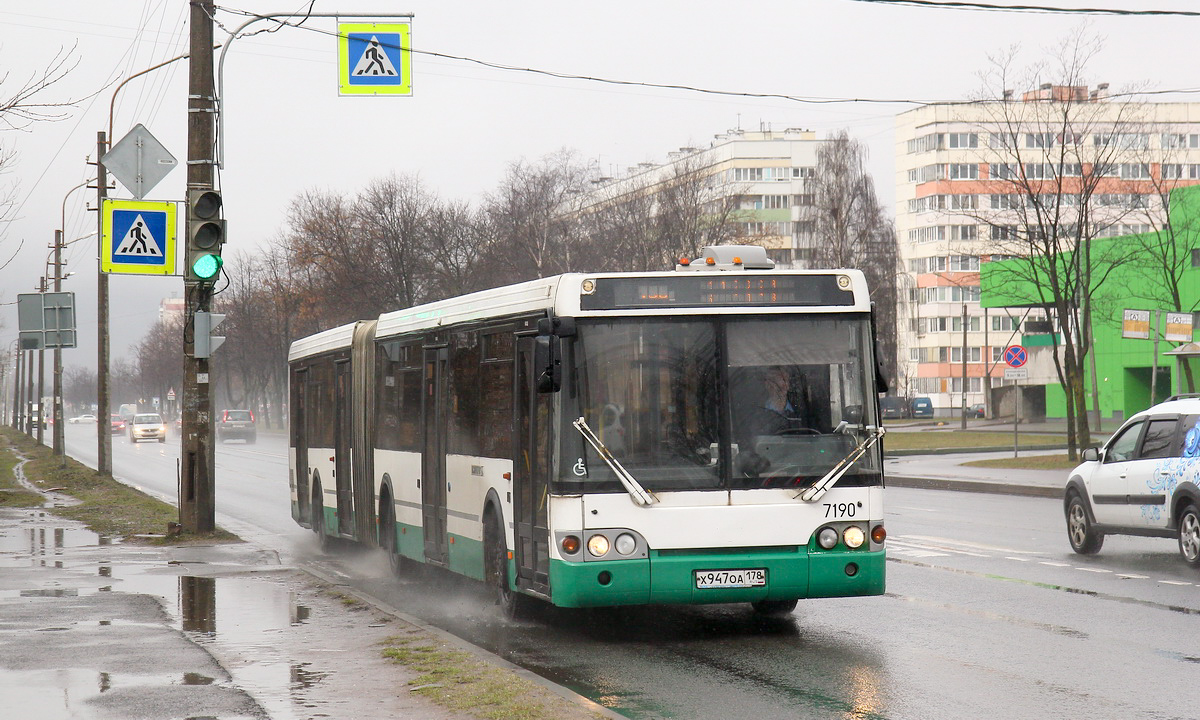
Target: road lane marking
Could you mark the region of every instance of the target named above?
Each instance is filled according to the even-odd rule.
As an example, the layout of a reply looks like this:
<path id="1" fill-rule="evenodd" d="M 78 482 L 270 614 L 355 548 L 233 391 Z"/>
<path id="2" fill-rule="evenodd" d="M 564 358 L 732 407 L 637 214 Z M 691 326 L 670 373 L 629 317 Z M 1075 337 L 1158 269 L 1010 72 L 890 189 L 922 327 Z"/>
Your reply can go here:
<path id="1" fill-rule="evenodd" d="M 1124 579 L 1148 579 L 1148 576 L 1143 575 L 1131 574 L 1123 574 L 1119 573 L 1115 576 Z"/>
<path id="2" fill-rule="evenodd" d="M 1039 561 L 1039 564 L 1041 564 L 1053 567 L 1070 567 L 1070 564 L 1066 563 L 1057 562 L 1049 561 Z"/>
<path id="3" fill-rule="evenodd" d="M 1091 568 L 1077 567 L 1074 569 L 1086 572 L 1101 573 L 1111 573 L 1112 571 L 1107 569 L 1097 568 Z"/>
<path id="4" fill-rule="evenodd" d="M 1166 580 L 1159 580 L 1159 584 L 1164 584 L 1178 586 L 1191 586 L 1193 583 L 1186 582 Z"/>

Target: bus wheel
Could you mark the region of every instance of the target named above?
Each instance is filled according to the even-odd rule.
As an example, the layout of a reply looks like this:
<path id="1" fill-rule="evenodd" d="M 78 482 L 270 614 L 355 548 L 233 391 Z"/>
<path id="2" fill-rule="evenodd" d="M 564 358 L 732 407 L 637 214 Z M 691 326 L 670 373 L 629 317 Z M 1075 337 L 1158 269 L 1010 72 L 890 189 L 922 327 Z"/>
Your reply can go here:
<path id="1" fill-rule="evenodd" d="M 322 497 L 321 485 L 318 483 L 314 485 L 312 501 L 310 507 L 310 511 L 312 516 L 311 523 L 312 529 L 316 533 L 319 547 L 322 553 L 328 553 L 331 549 L 331 539 L 325 530 L 324 513 L 322 504 L 321 503 Z"/>
<path id="2" fill-rule="evenodd" d="M 387 555 L 392 574 L 397 577 L 401 577 L 406 574 L 407 566 L 406 558 L 398 552 L 396 537 L 395 514 L 394 507 L 390 498 L 385 495 L 384 499 L 385 503 L 380 520 L 380 528 L 382 533 L 380 545 Z"/>
<path id="3" fill-rule="evenodd" d="M 785 616 L 791 614 L 797 606 L 799 600 L 795 599 L 788 600 L 762 600 L 751 603 L 753 609 L 756 614 L 768 616 Z"/>
<path id="4" fill-rule="evenodd" d="M 1182 557 L 1188 564 L 1194 567 L 1200 567 L 1200 512 L 1195 504 L 1188 504 L 1184 508 L 1179 520 L 1179 546 Z"/>
<path id="5" fill-rule="evenodd" d="M 509 619 L 519 619 L 525 615 L 528 608 L 529 598 L 511 589 L 509 581 L 507 550 L 499 520 L 494 512 L 488 512 L 485 531 L 486 582 L 495 589 L 497 600 L 505 617 Z"/>
<path id="6" fill-rule="evenodd" d="M 1093 527 L 1083 501 L 1077 493 L 1071 493 L 1066 515 L 1068 538 L 1072 548 L 1077 554 L 1096 554 L 1101 548 L 1105 537 Z"/>

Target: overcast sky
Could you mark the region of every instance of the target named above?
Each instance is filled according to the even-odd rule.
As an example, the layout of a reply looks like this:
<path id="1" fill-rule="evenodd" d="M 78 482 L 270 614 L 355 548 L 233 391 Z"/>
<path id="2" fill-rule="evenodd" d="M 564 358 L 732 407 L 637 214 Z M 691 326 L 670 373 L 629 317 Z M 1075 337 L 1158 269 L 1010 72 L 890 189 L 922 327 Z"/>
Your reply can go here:
<path id="1" fill-rule="evenodd" d="M 823 136 L 842 127 L 869 146 L 869 167 L 889 208 L 894 197 L 893 116 L 914 105 L 869 103 L 814 104 L 615 85 L 488 68 L 471 62 L 419 55 L 413 60 L 414 94 L 408 98 L 350 98 L 337 95 L 336 20 L 321 18 L 296 28 L 239 39 L 230 45 L 224 68 L 225 167 L 221 174 L 229 231 L 226 259 L 243 249 L 251 252 L 280 230 L 289 200 L 308 188 L 353 193 L 370 180 L 390 173 L 419 175 L 426 187 L 448 198 L 476 201 L 499 183 L 508 165 L 568 148 L 612 173 L 645 161 L 661 162 L 679 146 L 702 146 L 727 129 L 808 128 Z M 1198 17 L 1100 17 L 945 10 L 841 0 L 726 2 L 493 2 L 317 0 L 313 12 L 357 11 L 411 13 L 413 48 L 506 65 L 616 80 L 691 86 L 715 90 L 832 98 L 959 100 L 978 90 L 988 56 L 1019 44 L 1028 63 L 1082 27 L 1106 40 L 1105 51 L 1091 66 L 1091 84 L 1108 81 L 1115 88 L 1147 83 L 1157 89 L 1196 89 Z M 44 98 L 81 100 L 62 121 L 0 131 L 0 144 L 17 155 L 0 176 L 0 190 L 14 190 L 16 204 L 0 230 L 0 280 L 0 344 L 8 348 L 17 333 L 15 295 L 35 289 L 69 189 L 92 177 L 97 131 L 106 129 L 114 82 L 187 51 L 187 0 L 57 0 L 0 9 L 0 97 L 6 97 L 47 66 L 58 51 L 71 51 L 79 65 Z M 118 95 L 112 135 L 117 139 L 142 122 L 181 163 L 147 198 L 181 201 L 185 184 L 187 66 L 183 61 L 130 82 Z M 123 357 L 155 321 L 161 298 L 182 294 L 182 279 L 112 276 L 112 357 Z M 77 292 L 80 348 L 65 352 L 65 365 L 96 365 L 96 240 L 91 236 L 69 247 L 65 289 Z M 67 197 L 65 231 L 68 242 L 95 230 L 94 190 L 78 190 Z M 296 0 L 232 0 L 216 17 L 230 31 L 247 19 L 230 10 L 276 13 L 307 7 Z M 1048 1 L 1059 5 L 1149 9 L 1144 0 Z M 1156 9 L 1196 9 L 1185 0 L 1153 0 Z M 1189 100 L 1199 96 L 1183 94 L 1160 99 Z"/>

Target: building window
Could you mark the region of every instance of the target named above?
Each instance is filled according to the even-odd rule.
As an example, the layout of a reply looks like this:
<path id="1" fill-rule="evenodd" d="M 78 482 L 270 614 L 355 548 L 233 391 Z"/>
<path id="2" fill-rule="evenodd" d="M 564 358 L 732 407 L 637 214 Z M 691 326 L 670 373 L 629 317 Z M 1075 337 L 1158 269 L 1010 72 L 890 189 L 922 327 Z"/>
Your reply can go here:
<path id="1" fill-rule="evenodd" d="M 970 163 L 956 163 L 949 165 L 949 171 L 950 179 L 978 179 L 978 164 Z"/>
<path id="2" fill-rule="evenodd" d="M 977 239 L 977 226 L 973 225 L 954 225 L 948 226 L 950 231 L 950 239 L 956 241 L 969 241 Z"/>
<path id="3" fill-rule="evenodd" d="M 908 153 L 914 153 L 931 151 L 941 149 L 944 145 L 945 134 L 935 133 L 908 140 L 907 145 Z"/>
<path id="4" fill-rule="evenodd" d="M 1180 149 L 1188 147 L 1188 134 L 1164 133 L 1161 136 L 1161 147 L 1164 149 Z"/>
<path id="5" fill-rule="evenodd" d="M 789 195 L 764 195 L 761 199 L 761 206 L 765 209 L 785 209 L 790 207 L 789 199 Z"/>
<path id="6" fill-rule="evenodd" d="M 1119 176 L 1123 179 L 1150 179 L 1150 167 L 1148 163 L 1123 163 L 1120 165 Z"/>
<path id="7" fill-rule="evenodd" d="M 1191 265 L 1193 268 L 1200 267 L 1200 249 L 1194 248 L 1191 251 Z M 1197 323 L 1196 326 L 1200 328 L 1200 323 Z"/>
<path id="8" fill-rule="evenodd" d="M 1172 180 L 1182 179 L 1184 176 L 1184 167 L 1182 164 L 1164 163 L 1161 166 L 1161 174 L 1163 179 Z"/>
<path id="9" fill-rule="evenodd" d="M 989 163 L 989 177 L 993 179 L 1012 179 L 1018 177 L 1017 165 L 1013 163 Z"/>
<path id="10" fill-rule="evenodd" d="M 979 270 L 979 259 L 977 256 L 963 255 L 955 255 L 949 257 L 949 267 L 951 271 L 967 272 Z"/>
<path id="11" fill-rule="evenodd" d="M 975 133 L 950 133 L 948 137 L 950 149 L 965 148 L 978 148 L 978 135 Z"/>
<path id="12" fill-rule="evenodd" d="M 795 167 L 790 169 L 792 171 L 791 175 L 793 179 L 806 179 L 815 177 L 815 167 Z"/>
<path id="13" fill-rule="evenodd" d="M 734 182 L 743 182 L 762 181 L 764 168 L 734 168 Z"/>
<path id="14" fill-rule="evenodd" d="M 1055 133 L 1043 132 L 1037 133 L 1027 133 L 1025 137 L 1026 139 L 1025 148 L 1048 148 L 1053 147 L 1055 140 Z"/>

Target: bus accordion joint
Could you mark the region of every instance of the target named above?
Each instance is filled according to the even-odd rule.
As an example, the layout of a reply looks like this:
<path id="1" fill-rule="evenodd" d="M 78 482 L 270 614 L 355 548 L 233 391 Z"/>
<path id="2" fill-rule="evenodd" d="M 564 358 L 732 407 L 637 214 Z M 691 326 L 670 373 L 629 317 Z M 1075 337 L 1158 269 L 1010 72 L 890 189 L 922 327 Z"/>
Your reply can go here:
<path id="1" fill-rule="evenodd" d="M 584 417 L 581 417 L 571 423 L 612 470 L 633 500 L 637 504 L 644 507 L 649 506 L 658 501 L 656 496 L 642 487 L 634 477 L 624 468 L 607 447 L 587 424 Z"/>
<path id="2" fill-rule="evenodd" d="M 858 461 L 886 432 L 882 426 L 872 426 L 868 425 L 862 427 L 868 434 L 854 449 L 828 471 L 824 476 L 811 486 L 795 496 L 794 499 L 801 499 L 805 502 L 816 502 L 831 488 L 835 485 L 854 463 Z"/>

